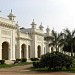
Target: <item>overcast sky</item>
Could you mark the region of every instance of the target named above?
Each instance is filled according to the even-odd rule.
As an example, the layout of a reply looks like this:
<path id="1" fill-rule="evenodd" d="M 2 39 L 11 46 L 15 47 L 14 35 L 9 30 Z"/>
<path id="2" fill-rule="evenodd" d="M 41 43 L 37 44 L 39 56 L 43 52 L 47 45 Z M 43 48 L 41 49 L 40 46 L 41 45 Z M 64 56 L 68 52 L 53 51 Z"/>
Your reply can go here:
<path id="1" fill-rule="evenodd" d="M 8 14 L 9 14 L 11 9 L 13 10 L 13 13 L 16 17 L 16 21 L 18 21 L 20 25 L 21 26 L 25 26 L 23 27 L 28 28 L 32 26 L 30 25 L 33 19 L 34 19 L 37 25 L 37 27 L 42 23 L 45 29 L 46 29 L 48 25 L 52 31 L 53 27 L 55 30 L 59 32 L 60 31 L 62 31 L 62 29 L 69 28 L 71 30 L 73 30 L 75 27 L 75 0 L 0 0 L 0 9 L 2 12 L 1 11 L 0 16 L 2 16 L 6 18 Z"/>

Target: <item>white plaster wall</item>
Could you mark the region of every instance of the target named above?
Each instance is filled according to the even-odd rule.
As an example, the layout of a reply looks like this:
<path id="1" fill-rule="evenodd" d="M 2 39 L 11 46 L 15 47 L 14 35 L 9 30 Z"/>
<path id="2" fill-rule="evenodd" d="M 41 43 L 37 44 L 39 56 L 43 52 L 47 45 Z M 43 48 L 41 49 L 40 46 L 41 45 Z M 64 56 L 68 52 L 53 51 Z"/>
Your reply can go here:
<path id="1" fill-rule="evenodd" d="M 1 30 L 0 36 L 1 34 L 0 40 L 1 38 L 1 44 L 6 41 L 7 42 L 9 43 L 9 60 L 15 60 L 15 30 L 13 29 L 8 28 L 4 27 L 0 27 L 0 32 Z M 1 48 L 2 48 L 2 47 L 1 46 Z M 1 51 L 1 53 L 2 53 L 2 52 Z M 2 60 L 2 57 L 1 58 Z"/>

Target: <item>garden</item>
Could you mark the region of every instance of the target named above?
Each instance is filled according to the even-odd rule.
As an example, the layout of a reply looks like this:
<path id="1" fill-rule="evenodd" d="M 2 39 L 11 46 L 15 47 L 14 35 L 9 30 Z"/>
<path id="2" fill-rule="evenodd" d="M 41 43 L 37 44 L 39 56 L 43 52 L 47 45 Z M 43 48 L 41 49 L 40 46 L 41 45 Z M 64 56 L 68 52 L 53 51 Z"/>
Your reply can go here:
<path id="1" fill-rule="evenodd" d="M 49 46 L 50 47 L 56 48 L 55 49 L 55 51 L 52 50 L 50 54 L 48 51 L 48 53 L 41 55 L 40 59 L 36 58 L 30 58 L 31 62 L 27 62 L 27 59 L 25 58 L 20 59 L 16 59 L 13 64 L 5 64 L 5 60 L 0 60 L 0 68 L 4 68 L 17 66 L 21 66 L 30 64 L 34 65 L 28 69 L 30 70 L 41 71 L 52 71 L 50 72 L 55 71 L 62 71 L 71 72 L 75 72 L 75 55 L 74 57 L 75 49 L 75 31 L 74 29 L 71 33 L 69 30 L 70 29 L 66 29 L 65 31 L 64 29 L 64 33 L 58 33 L 53 30 L 52 31 L 52 35 L 50 36 L 48 36 L 44 38 L 46 42 L 47 41 L 50 41 Z M 72 54 L 70 56 L 65 54 L 64 53 L 59 51 L 59 50 L 62 46 L 62 50 L 65 52 L 69 52 Z"/>

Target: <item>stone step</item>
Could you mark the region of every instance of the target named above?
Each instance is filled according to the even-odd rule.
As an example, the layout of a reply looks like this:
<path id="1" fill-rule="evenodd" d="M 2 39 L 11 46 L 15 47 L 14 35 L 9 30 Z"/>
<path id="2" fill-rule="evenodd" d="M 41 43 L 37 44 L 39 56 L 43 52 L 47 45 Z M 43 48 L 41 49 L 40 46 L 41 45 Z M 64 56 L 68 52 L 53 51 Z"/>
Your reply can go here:
<path id="1" fill-rule="evenodd" d="M 5 63 L 8 64 L 14 64 L 14 61 L 10 60 L 5 60 Z"/>

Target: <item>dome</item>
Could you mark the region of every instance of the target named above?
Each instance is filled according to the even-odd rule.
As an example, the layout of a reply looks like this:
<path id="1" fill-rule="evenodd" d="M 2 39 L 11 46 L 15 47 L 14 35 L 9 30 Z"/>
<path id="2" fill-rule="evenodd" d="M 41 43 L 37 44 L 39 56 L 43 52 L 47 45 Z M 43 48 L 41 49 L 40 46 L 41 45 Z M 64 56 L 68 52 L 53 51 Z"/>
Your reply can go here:
<path id="1" fill-rule="evenodd" d="M 14 19 L 16 16 L 12 13 L 12 9 L 8 16 L 9 20 L 15 21 L 14 20 Z"/>
<path id="2" fill-rule="evenodd" d="M 8 16 L 9 17 L 17 17 L 12 13 L 12 9 Z"/>
<path id="3" fill-rule="evenodd" d="M 34 21 L 34 18 L 33 21 L 31 25 L 36 25 Z"/>
<path id="4" fill-rule="evenodd" d="M 46 31 L 49 32 L 50 32 L 50 30 L 48 26 L 47 27 Z"/>
<path id="5" fill-rule="evenodd" d="M 40 30 L 44 28 L 42 25 L 42 22 L 40 26 L 39 25 Z"/>
<path id="6" fill-rule="evenodd" d="M 38 25 L 34 22 L 34 18 L 33 21 L 31 25 L 32 25 L 32 28 L 36 28 L 36 25 Z"/>

